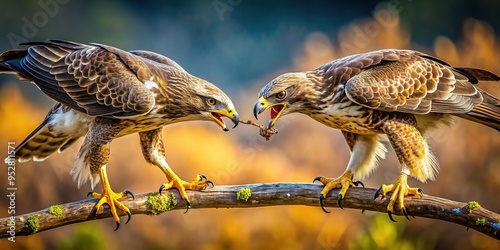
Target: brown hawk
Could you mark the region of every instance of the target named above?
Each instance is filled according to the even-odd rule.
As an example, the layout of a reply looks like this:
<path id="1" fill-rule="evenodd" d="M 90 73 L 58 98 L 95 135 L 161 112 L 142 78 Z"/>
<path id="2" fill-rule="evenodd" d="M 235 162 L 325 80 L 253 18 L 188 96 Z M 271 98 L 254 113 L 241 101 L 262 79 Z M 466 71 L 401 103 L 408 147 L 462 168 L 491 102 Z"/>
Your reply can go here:
<path id="1" fill-rule="evenodd" d="M 155 165 L 165 173 L 168 182 L 160 187 L 160 191 L 176 187 L 189 208 L 190 204 L 185 189 L 201 190 L 213 183 L 200 174 L 191 182 L 182 181 L 172 170 L 167 163 L 162 138 L 162 127 L 169 124 L 184 121 L 203 120 L 214 121 L 226 131 L 226 126 L 221 118 L 228 117 L 237 125 L 240 120 L 232 102 L 227 95 L 214 85 L 187 72 L 174 61 L 156 53 L 138 50 L 127 52 L 107 45 L 95 44 L 87 45 L 73 42 L 52 40 L 47 42 L 24 43 L 25 49 L 6 51 L 0 55 L 0 73 L 12 73 L 24 80 L 31 81 L 48 96 L 57 101 L 40 126 L 33 131 L 15 150 L 15 155 L 18 161 L 42 161 L 56 151 L 61 152 L 83 135 L 85 138 L 71 172 L 79 187 L 89 180 L 92 188 L 101 180 L 102 193 L 88 193 L 99 200 L 92 210 L 93 215 L 104 203 L 108 204 L 118 228 L 120 224 L 117 208 L 126 212 L 130 221 L 130 210 L 117 199 L 133 194 L 128 190 L 116 194 L 111 188 L 106 172 L 110 149 L 110 143 L 113 139 L 138 132 L 144 156 L 148 163 Z"/>
<path id="2" fill-rule="evenodd" d="M 453 67 L 441 60 L 417 51 L 388 49 L 350 56 L 335 60 L 311 71 L 282 74 L 262 88 L 253 110 L 255 117 L 270 107 L 270 120 L 267 128 L 272 128 L 280 116 L 292 113 L 302 113 L 327 126 L 341 130 L 351 151 L 351 156 L 345 172 L 338 178 L 316 177 L 325 186 L 320 195 L 321 207 L 325 210 L 322 203 L 329 191 L 335 188 L 340 188 L 338 198 L 339 205 L 348 188 L 362 183 L 353 179 L 363 179 L 376 168 L 378 160 L 385 157 L 386 149 L 382 143 L 387 138 L 394 149 L 400 162 L 401 172 L 394 184 L 381 186 L 374 198 L 392 192 L 387 209 L 391 220 L 396 201 L 404 214 L 408 218 L 403 202 L 404 196 L 422 194 L 421 189 L 410 188 L 407 183 L 407 175 L 412 176 L 423 182 L 434 179 L 438 171 L 438 164 L 424 137 L 430 131 L 444 125 L 450 124 L 452 115 L 467 119 L 500 130 L 500 100 L 475 86 L 478 81 L 499 81 L 500 77 L 487 71 L 479 69 Z"/>

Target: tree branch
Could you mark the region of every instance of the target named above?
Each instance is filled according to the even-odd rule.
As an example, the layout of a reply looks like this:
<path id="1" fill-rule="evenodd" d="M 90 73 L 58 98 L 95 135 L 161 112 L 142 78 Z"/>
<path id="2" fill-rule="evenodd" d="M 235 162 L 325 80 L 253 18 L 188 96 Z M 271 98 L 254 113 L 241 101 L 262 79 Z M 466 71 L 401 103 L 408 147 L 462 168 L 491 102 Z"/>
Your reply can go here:
<path id="1" fill-rule="evenodd" d="M 285 183 L 267 183 L 265 184 L 257 184 L 226 186 L 218 186 L 202 191 L 187 191 L 191 204 L 191 209 L 208 208 L 250 208 L 268 206 L 293 205 L 319 206 L 319 194 L 324 186 L 319 184 Z M 409 214 L 416 217 L 423 217 L 451 222 L 471 228 L 496 239 L 500 239 L 500 215 L 483 208 L 473 203 L 464 203 L 427 195 L 420 197 L 405 197 L 405 206 Z M 9 238 L 15 231 L 15 236 L 24 236 L 67 225 L 87 221 L 93 219 L 89 214 L 98 199 L 89 199 L 80 201 L 62 204 L 62 214 L 56 215 L 49 213 L 49 208 L 27 214 L 0 219 L 0 238 Z M 386 208 L 389 201 L 388 197 L 374 199 L 375 189 L 351 187 L 347 192 L 346 196 L 342 202 L 342 208 L 349 208 L 387 213 Z M 152 215 L 160 212 L 147 199 L 152 193 L 135 195 L 135 201 L 131 198 L 123 200 L 123 204 L 127 206 L 133 215 L 144 214 Z M 170 209 L 186 209 L 186 203 L 181 200 L 178 191 L 173 189 L 168 196 L 165 192 L 161 197 L 165 198 L 169 196 L 177 201 Z M 325 207 L 338 207 L 336 198 L 338 190 L 334 189 L 331 194 L 324 202 Z M 99 209 L 96 218 L 101 219 L 111 217 L 108 207 L 104 205 L 104 209 Z M 237 195 L 241 188 L 250 188 L 252 196 L 237 199 Z M 402 211 L 396 211 L 395 215 L 402 215 Z M 28 221 L 29 217 L 38 219 Z M 249 198 L 245 202 L 244 198 Z"/>

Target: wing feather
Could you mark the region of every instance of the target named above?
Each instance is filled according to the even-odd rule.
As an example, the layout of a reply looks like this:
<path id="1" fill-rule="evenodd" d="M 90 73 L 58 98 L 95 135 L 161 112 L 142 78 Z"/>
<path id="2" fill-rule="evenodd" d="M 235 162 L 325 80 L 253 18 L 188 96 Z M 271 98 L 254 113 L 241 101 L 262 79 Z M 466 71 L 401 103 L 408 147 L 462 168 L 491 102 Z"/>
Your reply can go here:
<path id="1" fill-rule="evenodd" d="M 138 56 L 106 45 L 87 45 L 63 41 L 50 41 L 41 43 L 28 43 L 28 54 L 20 60 L 21 74 L 30 76 L 40 89 L 54 99 L 69 107 L 86 113 L 93 116 L 100 116 L 127 117 L 145 114 L 151 110 L 155 103 L 153 92 L 144 86 L 144 81 L 153 75 L 148 65 Z"/>
<path id="2" fill-rule="evenodd" d="M 419 52 L 407 50 L 382 50 L 356 55 L 332 62 L 319 68 L 325 71 L 324 75 L 330 82 L 345 83 L 345 93 L 350 100 L 360 105 L 379 110 L 404 112 L 418 114 L 426 114 L 431 112 L 448 113 L 466 113 L 482 102 L 483 98 L 479 91 L 473 84 L 477 82 L 476 76 L 482 79 L 496 79 L 494 74 L 476 69 L 455 69 L 445 62 Z"/>
<path id="3" fill-rule="evenodd" d="M 130 53 L 141 57 L 152 61 L 158 63 L 162 64 L 168 67 L 172 67 L 180 71 L 186 72 L 181 66 L 171 59 L 163 55 L 148 51 L 140 50 L 136 50 L 132 51 L 129 51 Z"/>

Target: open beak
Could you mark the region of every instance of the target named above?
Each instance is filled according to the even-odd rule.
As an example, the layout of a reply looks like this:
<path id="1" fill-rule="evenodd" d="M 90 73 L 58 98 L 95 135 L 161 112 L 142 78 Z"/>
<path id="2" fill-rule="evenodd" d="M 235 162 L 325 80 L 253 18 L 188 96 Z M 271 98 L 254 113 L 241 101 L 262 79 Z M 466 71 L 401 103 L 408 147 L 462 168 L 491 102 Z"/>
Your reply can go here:
<path id="1" fill-rule="evenodd" d="M 222 117 L 226 117 L 230 119 L 235 124 L 233 128 L 235 128 L 239 123 L 239 116 L 235 109 L 233 108 L 229 108 L 231 109 L 223 110 L 213 110 L 209 111 L 209 117 L 213 119 L 224 131 L 228 131 L 227 127 L 222 119 Z"/>
<path id="2" fill-rule="evenodd" d="M 258 119 L 258 115 L 265 111 L 266 109 L 271 108 L 270 113 L 270 120 L 268 124 L 268 128 L 272 128 L 287 106 L 283 103 L 279 103 L 273 104 L 268 102 L 264 97 L 260 97 L 258 101 L 255 104 L 253 110 L 254 115 L 256 119 Z"/>

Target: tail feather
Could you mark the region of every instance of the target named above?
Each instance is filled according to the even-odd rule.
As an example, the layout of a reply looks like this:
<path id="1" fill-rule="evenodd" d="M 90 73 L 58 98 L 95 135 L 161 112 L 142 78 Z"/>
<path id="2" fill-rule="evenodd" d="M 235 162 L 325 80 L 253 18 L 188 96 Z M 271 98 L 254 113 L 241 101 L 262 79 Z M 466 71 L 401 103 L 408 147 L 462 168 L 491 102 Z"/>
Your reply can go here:
<path id="1" fill-rule="evenodd" d="M 42 161 L 57 151 L 62 152 L 74 143 L 78 139 L 86 134 L 88 127 L 89 118 L 85 115 L 70 109 L 58 103 L 56 103 L 49 112 L 43 122 L 32 132 L 16 147 L 15 152 L 16 159 L 20 162 L 32 161 Z"/>
<path id="2" fill-rule="evenodd" d="M 22 80 L 34 82 L 39 86 L 36 81 L 43 82 L 45 87 L 40 89 L 49 96 L 56 100 L 69 98 L 68 94 L 59 86 L 57 81 L 49 72 L 48 67 L 59 61 L 73 51 L 91 46 L 73 42 L 56 40 L 49 40 L 45 42 L 31 42 L 20 44 L 20 49 L 15 49 L 4 52 L 0 54 L 0 74 L 15 74 Z M 85 135 L 88 129 L 88 125 L 93 118 L 85 114 L 77 111 L 83 111 L 83 108 L 76 106 L 72 109 L 59 103 L 56 103 L 39 126 L 22 141 L 15 150 L 16 159 L 21 162 L 33 160 L 36 161 L 43 161 L 52 154 L 57 151 L 62 152 L 71 145 L 79 138 Z M 35 62 L 38 70 L 32 68 Z M 27 57 L 29 53 L 31 56 Z"/>
<path id="3" fill-rule="evenodd" d="M 488 126 L 500 132 L 500 100 L 484 91 L 479 90 L 483 97 L 483 102 L 475 107 L 469 112 L 465 114 L 459 116 L 466 119 Z"/>
<path id="4" fill-rule="evenodd" d="M 474 68 L 453 68 L 457 71 L 469 78 L 470 82 L 474 84 L 478 83 L 478 81 L 500 81 L 500 77 L 495 74 L 485 70 Z"/>
<path id="5" fill-rule="evenodd" d="M 32 160 L 35 161 L 43 161 L 55 152 L 60 151 L 61 152 L 77 140 L 71 137 L 73 136 L 66 135 L 58 136 L 51 133 L 46 123 L 44 122 L 36 129 L 16 148 L 15 153 L 16 159 L 20 162 L 24 162 Z"/>

